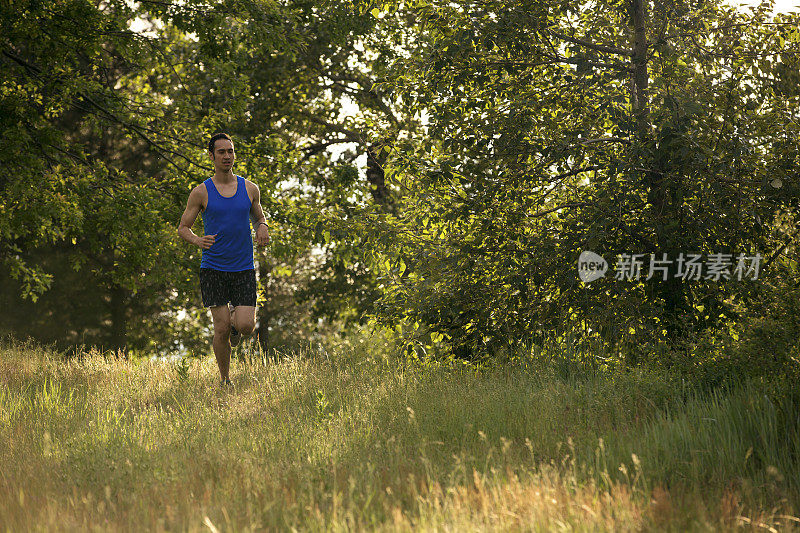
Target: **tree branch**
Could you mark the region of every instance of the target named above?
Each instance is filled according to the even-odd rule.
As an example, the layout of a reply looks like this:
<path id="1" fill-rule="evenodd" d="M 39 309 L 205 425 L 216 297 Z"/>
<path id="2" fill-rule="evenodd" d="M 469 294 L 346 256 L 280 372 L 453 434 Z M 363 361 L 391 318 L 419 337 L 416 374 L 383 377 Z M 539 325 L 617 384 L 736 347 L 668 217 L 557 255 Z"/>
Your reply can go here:
<path id="1" fill-rule="evenodd" d="M 311 122 L 323 126 L 331 131 L 345 135 L 345 139 L 341 142 L 354 142 L 360 144 L 365 144 L 363 137 L 356 132 L 345 127 L 340 124 L 332 123 L 318 116 L 303 110 L 299 110 L 298 114 L 304 117 Z"/>
<path id="2" fill-rule="evenodd" d="M 579 144 L 583 145 L 600 143 L 603 142 L 618 142 L 624 144 L 631 144 L 630 140 L 620 137 L 600 137 L 598 138 L 588 139 L 584 139 L 580 140 Z"/>
<path id="3" fill-rule="evenodd" d="M 562 39 L 582 46 L 590 49 L 602 52 L 621 55 L 632 56 L 633 54 L 633 50 L 621 48 L 595 43 L 559 32 L 554 30 L 547 30 L 550 34 Z"/>
<path id="4" fill-rule="evenodd" d="M 84 101 L 100 113 L 95 113 L 83 106 L 77 106 L 82 110 L 102 117 L 109 121 L 116 123 L 129 131 L 134 133 L 141 138 L 151 146 L 163 157 L 171 164 L 175 167 L 182 170 L 186 170 L 186 168 L 178 164 L 167 154 L 171 154 L 177 156 L 186 161 L 189 165 L 199 167 L 197 163 L 182 153 L 167 148 L 144 133 L 144 132 L 149 129 L 126 121 L 117 116 L 111 111 L 98 103 L 84 91 L 77 91 L 76 94 Z M 26 60 L 7 50 L 2 50 L 2 55 L 22 66 L 37 78 L 41 78 L 42 73 L 42 69 Z M 154 133 L 159 134 L 161 133 L 151 130 Z"/>
<path id="5" fill-rule="evenodd" d="M 593 66 L 600 68 L 609 68 L 633 73 L 635 69 L 628 65 L 621 63 L 613 63 L 594 61 L 583 58 L 567 58 L 563 56 L 544 53 L 543 55 L 558 63 L 564 63 L 578 65 L 583 64 Z"/>
<path id="6" fill-rule="evenodd" d="M 548 209 L 537 212 L 528 216 L 532 217 L 540 217 L 565 208 L 584 207 L 592 204 L 589 202 L 569 202 L 571 203 L 562 204 L 558 206 Z"/>

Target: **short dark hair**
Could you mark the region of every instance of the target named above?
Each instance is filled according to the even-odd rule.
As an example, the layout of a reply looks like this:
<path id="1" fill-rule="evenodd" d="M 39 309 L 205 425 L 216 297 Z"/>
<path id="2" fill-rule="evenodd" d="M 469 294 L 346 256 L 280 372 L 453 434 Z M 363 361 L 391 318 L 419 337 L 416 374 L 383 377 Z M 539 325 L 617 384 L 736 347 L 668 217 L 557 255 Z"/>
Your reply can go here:
<path id="1" fill-rule="evenodd" d="M 224 133 L 217 133 L 210 138 L 208 145 L 208 151 L 213 154 L 214 150 L 216 141 L 220 139 L 226 139 L 233 142 L 231 138 L 228 134 Z"/>

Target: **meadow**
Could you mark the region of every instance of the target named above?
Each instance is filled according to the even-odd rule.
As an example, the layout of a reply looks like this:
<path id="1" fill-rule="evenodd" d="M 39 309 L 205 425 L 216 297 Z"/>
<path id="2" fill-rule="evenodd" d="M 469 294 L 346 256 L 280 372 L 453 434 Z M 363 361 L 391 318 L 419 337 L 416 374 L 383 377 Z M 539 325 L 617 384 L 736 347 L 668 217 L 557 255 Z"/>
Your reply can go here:
<path id="1" fill-rule="evenodd" d="M 43 347 L 6 341 L 0 348 L 0 530 L 139 531 L 375 530 L 380 531 L 661 531 L 800 530 L 800 396 L 792 380 L 746 380 L 734 386 L 706 390 L 666 371 L 609 369 L 592 372 L 569 372 L 540 360 L 522 360 L 500 367 L 472 367 L 456 363 L 412 362 L 391 356 L 389 347 L 379 339 L 366 337 L 327 349 L 319 347 L 269 360 L 254 353 L 232 365 L 233 389 L 221 389 L 213 358 L 174 360 L 116 358 L 90 352 L 69 359 Z"/>

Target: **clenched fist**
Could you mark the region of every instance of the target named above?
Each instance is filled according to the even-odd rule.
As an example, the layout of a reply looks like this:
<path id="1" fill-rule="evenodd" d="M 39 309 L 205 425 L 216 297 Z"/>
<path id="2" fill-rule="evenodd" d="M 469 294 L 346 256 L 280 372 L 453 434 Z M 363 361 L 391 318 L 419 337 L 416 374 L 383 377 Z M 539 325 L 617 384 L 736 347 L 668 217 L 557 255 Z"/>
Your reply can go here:
<path id="1" fill-rule="evenodd" d="M 256 230 L 256 242 L 257 246 L 265 246 L 269 243 L 270 239 L 268 230 L 266 224 L 260 224 Z"/>
<path id="2" fill-rule="evenodd" d="M 202 237 L 200 237 L 197 243 L 200 248 L 204 249 L 208 249 L 215 243 L 216 234 L 212 235 L 205 235 Z"/>

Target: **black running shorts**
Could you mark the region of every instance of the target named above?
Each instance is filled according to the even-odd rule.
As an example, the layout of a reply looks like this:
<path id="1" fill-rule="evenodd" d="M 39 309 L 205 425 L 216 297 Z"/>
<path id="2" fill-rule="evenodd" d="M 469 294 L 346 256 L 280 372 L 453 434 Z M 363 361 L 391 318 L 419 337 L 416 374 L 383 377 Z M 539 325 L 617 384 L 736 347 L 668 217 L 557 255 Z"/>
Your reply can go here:
<path id="1" fill-rule="evenodd" d="M 256 278 L 254 269 L 235 272 L 228 272 L 207 268 L 201 268 L 199 275 L 202 298 L 204 307 L 213 307 L 230 304 L 234 306 L 256 306 Z"/>

